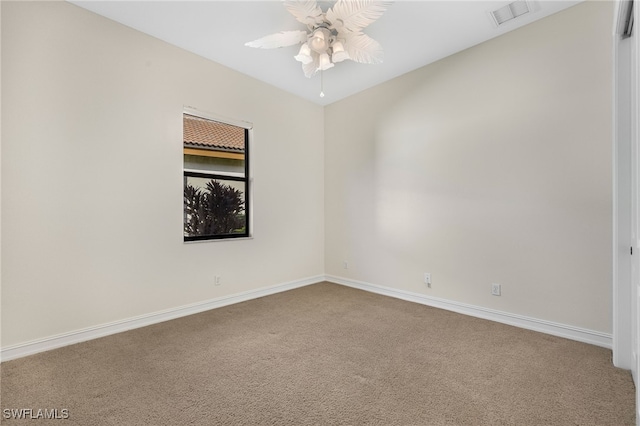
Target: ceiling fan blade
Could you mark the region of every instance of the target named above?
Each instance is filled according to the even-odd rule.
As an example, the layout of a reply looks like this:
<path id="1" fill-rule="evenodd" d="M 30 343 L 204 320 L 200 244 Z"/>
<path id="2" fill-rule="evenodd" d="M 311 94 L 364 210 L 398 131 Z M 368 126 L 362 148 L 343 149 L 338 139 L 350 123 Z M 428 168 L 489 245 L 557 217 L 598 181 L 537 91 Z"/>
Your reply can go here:
<path id="1" fill-rule="evenodd" d="M 315 0 L 285 0 L 284 5 L 289 12 L 300 22 L 312 27 L 316 24 L 322 22 L 322 11 Z"/>
<path id="2" fill-rule="evenodd" d="M 326 18 L 338 32 L 358 32 L 380 18 L 385 11 L 394 2 L 389 0 L 338 0 L 335 5 L 326 12 Z"/>
<path id="3" fill-rule="evenodd" d="M 351 60 L 361 63 L 372 64 L 378 64 L 383 62 L 384 52 L 382 46 L 376 41 L 364 33 L 346 33 L 344 46 L 346 52 L 348 53 Z"/>
<path id="4" fill-rule="evenodd" d="M 269 35 L 253 41 L 245 43 L 245 46 L 257 48 L 270 49 L 283 47 L 303 43 L 307 41 L 307 31 L 293 30 L 295 31 L 284 31 L 274 34 Z"/>

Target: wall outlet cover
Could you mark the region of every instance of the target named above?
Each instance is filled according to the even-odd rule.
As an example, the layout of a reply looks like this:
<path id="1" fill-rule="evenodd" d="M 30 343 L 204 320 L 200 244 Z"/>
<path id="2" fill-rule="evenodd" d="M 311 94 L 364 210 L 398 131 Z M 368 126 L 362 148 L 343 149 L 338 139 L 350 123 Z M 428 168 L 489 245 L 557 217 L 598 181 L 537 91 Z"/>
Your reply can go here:
<path id="1" fill-rule="evenodd" d="M 501 286 L 500 284 L 492 283 L 491 292 L 492 295 L 499 296 L 501 295 Z"/>

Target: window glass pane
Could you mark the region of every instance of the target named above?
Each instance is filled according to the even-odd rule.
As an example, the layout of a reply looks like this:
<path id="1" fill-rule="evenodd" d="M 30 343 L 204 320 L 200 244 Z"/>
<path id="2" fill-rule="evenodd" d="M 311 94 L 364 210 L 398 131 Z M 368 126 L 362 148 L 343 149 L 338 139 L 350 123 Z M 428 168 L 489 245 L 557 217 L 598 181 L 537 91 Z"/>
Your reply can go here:
<path id="1" fill-rule="evenodd" d="M 186 241 L 241 237 L 250 236 L 249 221 L 250 201 L 248 197 L 250 181 L 248 174 L 249 167 L 248 148 L 249 131 L 245 128 L 190 114 L 185 112 L 183 116 L 183 156 L 184 178 L 184 213 L 183 234 Z"/>
<path id="2" fill-rule="evenodd" d="M 200 237 L 241 234 L 246 234 L 247 219 L 246 214 L 246 190 L 244 181 L 185 176 L 184 181 L 184 237 Z"/>

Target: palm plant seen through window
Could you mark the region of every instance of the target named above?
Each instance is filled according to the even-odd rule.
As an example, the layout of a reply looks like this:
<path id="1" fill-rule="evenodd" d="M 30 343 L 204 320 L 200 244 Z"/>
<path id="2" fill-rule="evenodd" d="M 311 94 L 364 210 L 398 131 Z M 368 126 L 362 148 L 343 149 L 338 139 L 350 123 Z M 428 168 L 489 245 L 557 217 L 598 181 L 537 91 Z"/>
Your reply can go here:
<path id="1" fill-rule="evenodd" d="M 184 241 L 242 237 L 249 236 L 248 165 L 248 129 L 186 113 L 183 115 L 184 157 Z"/>
<path id="2" fill-rule="evenodd" d="M 244 233 L 246 226 L 244 200 L 242 192 L 218 181 L 211 179 L 205 186 L 204 190 L 193 186 L 188 182 L 184 189 L 185 225 L 185 235 L 191 236 L 204 235 L 215 235 L 239 233 Z"/>

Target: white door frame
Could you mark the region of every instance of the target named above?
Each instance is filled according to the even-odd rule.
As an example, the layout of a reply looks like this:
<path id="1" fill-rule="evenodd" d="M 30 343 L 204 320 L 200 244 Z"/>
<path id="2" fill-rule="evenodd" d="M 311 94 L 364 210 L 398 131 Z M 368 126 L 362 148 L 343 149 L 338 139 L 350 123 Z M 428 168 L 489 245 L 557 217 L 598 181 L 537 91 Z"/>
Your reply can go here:
<path id="1" fill-rule="evenodd" d="M 638 374 L 640 370 L 640 201 L 640 143 L 638 127 L 640 108 L 640 75 L 639 71 L 640 57 L 637 26 L 640 21 L 640 1 L 636 0 L 633 8 L 634 28 L 632 37 L 624 39 L 622 33 L 629 8 L 633 0 L 616 0 L 615 7 L 614 59 L 613 146 L 613 291 L 612 299 L 613 327 L 613 361 L 616 366 L 631 370 L 636 387 L 636 424 L 640 426 L 640 395 Z"/>
<path id="2" fill-rule="evenodd" d="M 631 249 L 636 239 L 636 224 L 633 220 L 635 206 L 633 193 L 636 171 L 634 156 L 635 150 L 632 141 L 632 84 L 633 40 L 629 38 L 623 39 L 621 35 L 629 3 L 617 0 L 614 27 L 614 57 L 613 148 L 613 291 L 613 361 L 616 366 L 632 370 L 636 379 L 636 367 L 635 329 L 636 321 L 634 302 L 636 298 L 635 287 L 632 283 L 632 262 Z"/>

